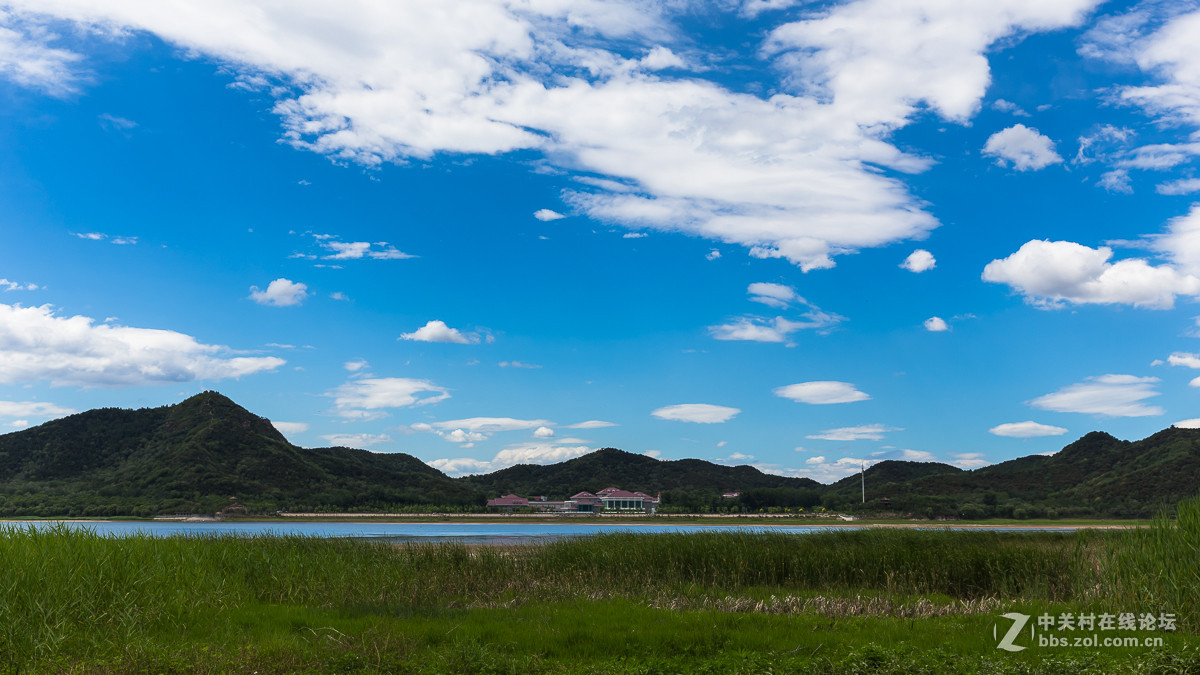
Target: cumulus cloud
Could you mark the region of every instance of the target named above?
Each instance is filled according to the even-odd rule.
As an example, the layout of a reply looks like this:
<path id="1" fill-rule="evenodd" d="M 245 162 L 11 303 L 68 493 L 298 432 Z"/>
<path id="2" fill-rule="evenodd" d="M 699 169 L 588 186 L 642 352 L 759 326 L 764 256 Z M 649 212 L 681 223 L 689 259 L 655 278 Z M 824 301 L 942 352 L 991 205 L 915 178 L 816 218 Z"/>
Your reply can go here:
<path id="1" fill-rule="evenodd" d="M 285 435 L 290 435 L 304 433 L 309 429 L 309 424 L 301 422 L 271 421 L 272 425 L 279 431 Z"/>
<path id="2" fill-rule="evenodd" d="M 774 389 L 773 393 L 777 396 L 799 402 L 814 404 L 830 404 L 856 402 L 870 399 L 869 395 L 859 390 L 851 383 L 835 381 L 811 381 L 788 385 Z"/>
<path id="3" fill-rule="evenodd" d="M 511 444 L 499 452 L 489 461 L 470 458 L 435 459 L 425 463 L 451 476 L 458 476 L 493 472 L 520 464 L 532 464 L 545 465 L 564 461 L 585 455 L 595 450 L 585 445 L 565 445 L 542 442 Z"/>
<path id="4" fill-rule="evenodd" d="M 806 270 L 831 267 L 834 256 L 923 236 L 939 224 L 892 172 L 923 172 L 932 161 L 904 153 L 890 137 L 927 109 L 952 122 L 965 123 L 977 111 L 990 79 L 986 52 L 1000 40 L 1077 24 L 1096 0 L 1068 0 L 1052 3 L 998 0 L 981 7 L 959 3 L 864 0 L 823 8 L 771 31 L 760 54 L 786 76 L 782 91 L 767 98 L 734 91 L 696 77 L 670 47 L 687 42 L 671 17 L 686 13 L 686 3 L 580 2 L 473 3 L 466 0 L 392 3 L 344 2 L 334 10 L 319 1 L 254 6 L 231 0 L 179 0 L 170 12 L 132 1 L 16 0 L 10 6 L 79 23 L 80 34 L 115 35 L 144 31 L 178 48 L 223 64 L 244 85 L 274 98 L 286 141 L 296 147 L 364 165 L 428 158 L 438 153 L 496 154 L 520 150 L 539 153 L 563 169 L 610 181 L 568 192 L 565 199 L 585 214 L 627 226 L 682 232 L 742 246 L 758 256 L 784 258 Z M 785 0 L 756 0 L 727 10 L 752 13 L 793 4 Z M 44 49 L 48 41 L 18 26 L 14 43 Z M 78 57 L 68 52 L 55 57 L 60 65 Z"/>
<path id="5" fill-rule="evenodd" d="M 797 301 L 807 304 L 805 300 L 799 297 L 791 287 L 781 284 L 761 282 L 749 284 L 747 291 L 750 296 L 749 300 L 779 308 L 787 308 L 790 302 Z"/>
<path id="6" fill-rule="evenodd" d="M 328 260 L 352 260 L 365 259 L 388 260 L 409 259 L 417 257 L 403 252 L 386 242 L 345 242 L 334 239 L 319 240 L 320 245 L 333 252 L 321 257 Z"/>
<path id="7" fill-rule="evenodd" d="M 567 217 L 563 214 L 549 209 L 542 208 L 537 211 L 533 214 L 536 219 L 545 222 L 561 219 Z"/>
<path id="8" fill-rule="evenodd" d="M 285 278 L 280 278 L 270 282 L 266 290 L 261 290 L 256 286 L 251 287 L 250 299 L 262 305 L 282 307 L 299 305 L 307 296 L 307 285 L 294 282 Z"/>
<path id="9" fill-rule="evenodd" d="M 1068 429 L 1055 426 L 1042 424 L 1031 421 L 1001 424 L 988 430 L 991 434 L 1004 437 L 1023 438 L 1057 436 L 1067 433 Z"/>
<path id="10" fill-rule="evenodd" d="M 428 381 L 408 378 L 364 378 L 349 381 L 325 395 L 334 398 L 335 411 L 340 417 L 359 419 L 376 419 L 386 416 L 383 409 L 434 404 L 447 399 L 451 396 L 447 390 Z"/>
<path id="11" fill-rule="evenodd" d="M 882 440 L 887 433 L 903 430 L 879 424 L 871 424 L 825 430 L 817 434 L 806 436 L 806 438 L 812 439 L 836 441 Z"/>
<path id="12" fill-rule="evenodd" d="M 414 431 L 433 433 L 448 441 L 458 443 L 473 443 L 486 440 L 493 434 L 499 432 L 534 429 L 534 438 L 550 438 L 554 436 L 551 422 L 542 419 L 526 420 L 503 417 L 476 417 L 430 423 L 421 423 L 410 425 Z"/>
<path id="13" fill-rule="evenodd" d="M 1182 420 L 1172 425 L 1178 428 L 1191 429 L 1200 429 L 1200 418 L 1193 418 L 1191 419 Z"/>
<path id="14" fill-rule="evenodd" d="M 1083 382 L 1067 386 L 1056 392 L 1039 397 L 1029 402 L 1031 406 L 1045 410 L 1094 414 L 1109 417 L 1137 417 L 1161 415 L 1164 411 L 1161 407 L 1145 405 L 1142 401 L 1160 394 L 1153 388 L 1159 378 L 1109 374 L 1088 378 Z"/>
<path id="15" fill-rule="evenodd" d="M 360 449 L 364 449 L 384 443 L 391 442 L 392 439 L 386 434 L 350 433 L 352 434 L 333 434 L 323 435 L 320 437 L 332 446 L 340 446 Z"/>
<path id="16" fill-rule="evenodd" d="M 1140 107 L 1148 113 L 1170 123 L 1200 126 L 1200 57 L 1194 47 L 1195 37 L 1200 30 L 1200 10 L 1167 3 L 1141 3 L 1131 11 L 1106 18 L 1089 31 L 1083 53 L 1093 57 L 1134 64 L 1144 72 L 1154 74 L 1157 83 L 1120 87 L 1116 92 L 1116 101 Z"/>
<path id="17" fill-rule="evenodd" d="M 444 322 L 440 320 L 431 320 L 424 326 L 411 333 L 403 333 L 399 339 L 412 341 L 465 344 L 478 343 L 478 337 L 465 335 L 457 329 L 451 328 Z"/>
<path id="18" fill-rule="evenodd" d="M 618 426 L 616 423 L 598 420 L 590 420 L 565 426 L 562 428 L 571 429 L 592 429 Z"/>
<path id="19" fill-rule="evenodd" d="M 54 386 L 121 387 L 233 378 L 276 369 L 287 362 L 280 358 L 232 356 L 230 348 L 200 343 L 192 336 L 168 330 L 128 327 L 110 323 L 96 324 L 94 319 L 82 316 L 62 317 L 49 305 L 34 307 L 0 304 L 0 383 L 10 384 L 44 381 Z"/>
<path id="20" fill-rule="evenodd" d="M 813 330 L 824 334 L 846 319 L 842 316 L 824 311 L 797 294 L 791 287 L 781 284 L 760 282 L 750 284 L 747 291 L 751 301 L 784 310 L 794 303 L 807 308 L 799 314 L 800 321 L 787 319 L 781 316 L 770 318 L 749 315 L 736 318 L 728 323 L 708 327 L 713 339 L 727 341 L 748 341 L 782 343 L 789 342 L 793 334 L 802 330 Z"/>
<path id="21" fill-rule="evenodd" d="M 15 401 L 0 401 L 0 418 L 23 418 L 52 419 L 76 413 L 75 409 L 69 408 L 46 402 L 28 401 L 21 402 Z M 22 426 L 28 426 L 28 419 L 22 419 Z"/>
<path id="22" fill-rule="evenodd" d="M 349 361 L 343 364 L 344 369 L 350 372 L 358 372 L 368 367 L 368 362 L 364 360 L 360 359 L 359 360 Z"/>
<path id="23" fill-rule="evenodd" d="M 26 283 L 24 284 L 12 281 L 5 278 L 0 278 L 0 289 L 6 292 L 15 291 L 30 291 L 37 290 L 39 286 L 32 283 Z"/>
<path id="24" fill-rule="evenodd" d="M 28 15 L 18 15 L 0 7 L 0 76 L 22 86 L 43 91 L 53 96 L 64 96 L 75 92 L 80 82 L 84 77 L 80 69 L 81 56 L 71 51 L 49 46 L 59 38 L 42 24 Z"/>
<path id="25" fill-rule="evenodd" d="M 1031 240 L 1010 256 L 989 262 L 981 277 L 986 281 L 1006 284 L 1023 295 L 1030 304 L 1045 309 L 1061 307 L 1067 304 L 1124 304 L 1155 309 L 1173 308 L 1176 295 L 1200 295 L 1200 279 L 1192 274 L 1186 274 L 1169 265 L 1154 266 L 1143 259 L 1126 259 L 1111 263 L 1112 249 L 1106 246 L 1095 249 L 1077 243 L 1065 241 Z M 1161 246 L 1170 246 L 1169 241 L 1162 241 Z"/>
<path id="26" fill-rule="evenodd" d="M 920 273 L 932 269 L 936 266 L 936 261 L 933 255 L 929 251 L 922 249 L 916 249 L 901 263 L 900 267 L 915 273 Z"/>
<path id="27" fill-rule="evenodd" d="M 1159 194 L 1166 195 L 1179 195 L 1192 194 L 1200 191 L 1200 178 L 1186 178 L 1167 182 L 1156 186 L 1156 190 Z"/>
<path id="28" fill-rule="evenodd" d="M 946 321 L 939 317 L 935 316 L 928 319 L 923 322 L 924 327 L 927 331 L 934 332 L 939 332 L 948 331 L 949 327 Z"/>
<path id="29" fill-rule="evenodd" d="M 519 361 L 503 361 L 498 363 L 499 367 L 505 368 L 528 369 L 540 369 L 543 367 L 537 364 L 527 363 Z"/>
<path id="30" fill-rule="evenodd" d="M 982 151 L 985 156 L 994 157 L 1001 166 L 1006 166 L 1010 163 L 1019 171 L 1038 170 L 1063 161 L 1055 150 L 1053 141 L 1036 130 L 1021 124 L 1017 124 L 994 134 L 988 138 Z"/>
<path id="31" fill-rule="evenodd" d="M 697 423 L 724 423 L 742 411 L 736 408 L 709 404 L 678 404 L 658 408 L 650 413 L 655 417 L 665 420 L 681 421 Z"/>
<path id="32" fill-rule="evenodd" d="M 964 469 L 973 469 L 988 465 L 990 463 L 982 453 L 960 453 L 951 455 L 954 459 L 949 463 Z"/>

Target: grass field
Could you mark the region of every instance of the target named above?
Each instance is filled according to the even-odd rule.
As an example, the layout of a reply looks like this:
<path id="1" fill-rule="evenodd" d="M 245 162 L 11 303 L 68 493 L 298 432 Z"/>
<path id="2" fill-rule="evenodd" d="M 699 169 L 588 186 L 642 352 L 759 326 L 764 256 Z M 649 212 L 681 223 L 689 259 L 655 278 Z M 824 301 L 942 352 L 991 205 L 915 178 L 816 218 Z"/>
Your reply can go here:
<path id="1" fill-rule="evenodd" d="M 1199 672 L 1196 604 L 1200 583 L 1195 567 L 1200 539 L 1200 506 L 1191 502 L 1179 506 L 1178 519 L 1131 531 L 1052 533 L 878 529 L 796 535 L 726 531 L 692 534 L 613 534 L 509 548 L 437 544 L 391 545 L 361 541 L 297 537 L 105 538 L 86 531 L 7 526 L 0 537 L 0 672 L 364 672 L 599 673 L 928 672 L 932 673 Z M 1175 614 L 1178 630 L 1039 631 L 1039 635 L 1162 638 L 1162 647 L 1044 647 L 1023 631 L 1017 653 L 996 649 L 1013 612 L 1031 615 Z"/>

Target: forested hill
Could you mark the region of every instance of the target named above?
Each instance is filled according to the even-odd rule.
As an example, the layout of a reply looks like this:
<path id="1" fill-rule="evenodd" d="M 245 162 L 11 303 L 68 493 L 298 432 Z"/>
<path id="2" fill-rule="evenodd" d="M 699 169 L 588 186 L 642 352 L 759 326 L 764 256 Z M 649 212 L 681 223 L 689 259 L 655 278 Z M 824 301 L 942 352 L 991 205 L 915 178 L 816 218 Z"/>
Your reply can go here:
<path id="1" fill-rule="evenodd" d="M 562 499 L 583 490 L 594 492 L 609 486 L 664 495 L 664 507 L 678 511 L 749 511 L 821 507 L 833 510 L 872 512 L 883 510 L 928 517 L 1149 516 L 1164 504 L 1200 491 L 1200 430 L 1170 428 L 1136 442 L 1122 441 L 1102 432 L 1091 432 L 1052 455 L 1032 455 L 967 472 L 947 464 L 887 461 L 828 486 L 806 479 L 765 474 L 750 466 L 729 467 L 697 459 L 666 461 L 609 448 L 553 465 L 519 465 L 488 474 L 453 479 L 404 453 L 376 453 L 342 447 L 307 449 L 290 444 L 267 419 L 254 415 L 219 393 L 205 392 L 171 406 L 141 410 L 97 409 L 0 436 L 0 515 L 84 516 L 141 515 L 176 512 L 212 513 L 230 504 L 231 496 L 252 510 L 385 511 L 422 506 L 480 509 L 487 498 L 506 493 Z M 723 492 L 740 492 L 738 499 L 722 498 Z"/>
<path id="2" fill-rule="evenodd" d="M 766 474 L 751 466 L 725 466 L 698 459 L 665 461 L 612 448 L 606 448 L 566 461 L 549 465 L 518 465 L 487 474 L 471 476 L 463 479 L 487 493 L 515 493 L 521 495 L 538 495 L 562 499 L 584 490 L 594 493 L 609 486 L 652 494 L 662 491 L 677 490 L 708 493 L 719 497 L 720 493 L 765 488 L 787 488 L 795 490 L 820 490 L 826 486 L 807 478 L 786 477 Z"/>
<path id="3" fill-rule="evenodd" d="M 449 478 L 412 456 L 401 453 L 382 454 L 341 447 L 310 449 L 293 446 L 264 418 L 258 417 L 216 392 L 205 392 L 172 406 L 142 410 L 97 409 L 56 420 L 29 429 L 0 436 L 0 515 L 148 515 L 169 512 L 213 512 L 228 505 L 232 496 L 254 510 L 321 510 L 385 508 L 411 504 L 482 505 L 483 497 L 469 485 Z"/>

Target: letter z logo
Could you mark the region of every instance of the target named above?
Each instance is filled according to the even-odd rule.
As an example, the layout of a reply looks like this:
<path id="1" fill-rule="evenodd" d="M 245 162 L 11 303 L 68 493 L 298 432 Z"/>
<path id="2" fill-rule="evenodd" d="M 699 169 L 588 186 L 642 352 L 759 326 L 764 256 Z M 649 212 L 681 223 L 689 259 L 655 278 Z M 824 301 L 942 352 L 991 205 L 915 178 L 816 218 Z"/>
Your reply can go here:
<path id="1" fill-rule="evenodd" d="M 1020 652 L 1027 647 L 1015 645 L 1014 641 L 1023 629 L 1030 618 L 1030 615 L 1019 613 L 1012 612 L 1001 615 L 1004 618 L 1012 620 L 1013 624 L 997 645 L 997 648 L 1012 652 Z M 997 629 L 995 625 L 993 627 L 993 638 L 997 639 Z"/>

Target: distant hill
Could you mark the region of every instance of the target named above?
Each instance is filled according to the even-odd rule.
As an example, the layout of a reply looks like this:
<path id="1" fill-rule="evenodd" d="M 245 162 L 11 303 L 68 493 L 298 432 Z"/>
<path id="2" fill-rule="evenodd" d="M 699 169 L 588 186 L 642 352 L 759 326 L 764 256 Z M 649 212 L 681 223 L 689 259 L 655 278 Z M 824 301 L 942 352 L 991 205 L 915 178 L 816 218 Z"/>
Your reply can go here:
<path id="1" fill-rule="evenodd" d="M 487 474 L 471 476 L 462 479 L 490 495 L 513 493 L 521 495 L 539 495 L 551 498 L 565 498 L 583 490 L 594 492 L 611 486 L 653 494 L 670 490 L 700 491 L 719 494 L 725 492 L 765 488 L 822 489 L 823 485 L 810 479 L 787 477 L 765 474 L 750 466 L 725 466 L 697 459 L 665 461 L 612 448 L 604 448 L 577 458 L 550 465 L 518 465 Z"/>
<path id="2" fill-rule="evenodd" d="M 341 447 L 306 449 L 292 445 L 264 418 L 258 417 L 216 392 L 205 392 L 172 406 L 139 410 L 99 409 L 73 415 L 25 430 L 0 436 L 0 515 L 81 515 L 154 514 L 164 512 L 213 512 L 227 505 L 231 496 L 256 509 L 325 510 L 413 504 L 478 505 L 483 501 L 474 488 L 449 478 L 412 456 L 400 453 L 381 454 Z"/>
<path id="3" fill-rule="evenodd" d="M 486 498 L 504 493 L 564 498 L 582 490 L 595 491 L 611 486 L 664 495 L 664 509 L 688 511 L 763 511 L 814 507 L 870 513 L 882 509 L 928 517 L 1151 516 L 1159 507 L 1200 491 L 1200 430 L 1170 428 L 1136 442 L 1123 441 L 1101 432 L 1091 432 L 1052 455 L 1032 455 L 969 471 L 938 463 L 887 461 L 827 486 L 808 479 L 765 474 L 750 466 L 730 467 L 696 459 L 666 461 L 610 448 L 552 465 L 518 465 L 489 474 L 452 479 L 409 454 L 375 453 L 342 447 L 307 449 L 290 444 L 270 423 L 216 392 L 206 392 L 171 406 L 139 410 L 97 409 L 0 436 L 0 515 L 149 515 L 167 512 L 211 513 L 229 504 L 232 496 L 252 510 L 383 511 L 427 505 L 471 510 L 481 508 Z M 741 492 L 738 498 L 722 497 L 727 492 Z"/>

